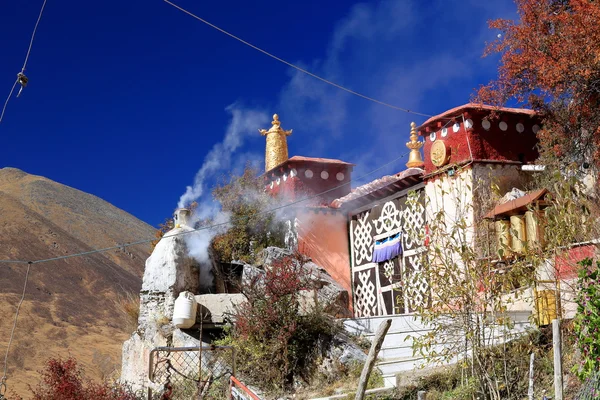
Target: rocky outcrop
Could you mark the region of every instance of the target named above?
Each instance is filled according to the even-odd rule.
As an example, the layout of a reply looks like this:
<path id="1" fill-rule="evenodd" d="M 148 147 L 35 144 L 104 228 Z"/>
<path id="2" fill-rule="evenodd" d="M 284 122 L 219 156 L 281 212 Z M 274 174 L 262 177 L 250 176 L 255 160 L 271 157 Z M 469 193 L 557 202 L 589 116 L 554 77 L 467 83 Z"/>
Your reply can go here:
<path id="1" fill-rule="evenodd" d="M 301 260 L 294 257 L 294 252 L 290 250 L 274 247 L 268 247 L 258 254 L 258 262 L 256 266 L 244 265 L 242 282 L 246 283 L 256 279 L 275 263 L 287 259 L 296 262 L 302 262 L 302 267 L 306 276 L 310 277 L 312 285 L 315 289 L 311 290 L 303 291 L 301 295 L 302 308 L 306 310 L 317 305 L 323 309 L 335 315 L 344 316 L 348 313 L 349 303 L 349 293 L 329 275 L 326 270 L 309 260 Z"/>
<path id="2" fill-rule="evenodd" d="M 321 362 L 318 366 L 318 372 L 323 375 L 329 378 L 335 378 L 339 373 L 340 367 L 347 370 L 357 363 L 364 364 L 366 360 L 367 356 L 362 349 L 352 342 L 348 336 L 342 333 L 339 333 L 333 337 L 320 343 Z"/>
<path id="3" fill-rule="evenodd" d="M 135 390 L 145 389 L 150 383 L 148 379 L 148 370 L 151 351 L 157 347 L 171 346 L 176 347 L 199 346 L 199 340 L 175 327 L 172 323 L 172 319 L 175 300 L 179 294 L 184 291 L 198 293 L 200 288 L 200 277 L 198 264 L 189 254 L 184 234 L 193 231 L 190 227 L 184 225 L 171 230 L 161 239 L 146 262 L 140 299 L 140 312 L 137 331 L 123 344 L 121 381 L 128 384 Z"/>
<path id="4" fill-rule="evenodd" d="M 153 385 L 148 379 L 148 369 L 151 352 L 154 348 L 168 346 L 179 347 L 200 346 L 200 340 L 192 335 L 195 331 L 180 330 L 173 325 L 172 319 L 175 300 L 182 291 L 194 292 L 198 307 L 196 321 L 208 329 L 220 326 L 235 312 L 235 307 L 245 301 L 245 296 L 240 293 L 202 294 L 201 276 L 198 263 L 190 257 L 187 246 L 189 242 L 185 236 L 194 234 L 187 225 L 181 225 L 170 231 L 162 238 L 147 261 L 140 298 L 140 315 L 136 332 L 123 344 L 122 370 L 121 381 L 131 386 L 136 391 Z M 297 262 L 312 282 L 312 289 L 301 291 L 300 296 L 301 309 L 306 312 L 313 310 L 316 306 L 328 310 L 348 310 L 348 293 L 328 275 L 326 271 L 310 261 L 296 257 L 294 253 L 284 249 L 269 247 L 259 255 L 259 262 L 255 265 L 241 264 L 242 275 L 239 283 L 244 287 L 263 284 L 266 273 L 275 263 L 283 261 Z M 358 359 L 365 354 L 337 335 L 323 348 L 324 371 L 330 370 L 332 366 L 342 364 L 351 359 Z"/>

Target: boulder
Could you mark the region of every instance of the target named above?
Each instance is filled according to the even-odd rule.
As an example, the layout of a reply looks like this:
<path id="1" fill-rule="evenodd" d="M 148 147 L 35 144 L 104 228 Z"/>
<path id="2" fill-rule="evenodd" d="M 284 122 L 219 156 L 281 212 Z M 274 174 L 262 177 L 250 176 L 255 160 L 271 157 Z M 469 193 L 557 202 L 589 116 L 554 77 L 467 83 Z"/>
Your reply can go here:
<path id="1" fill-rule="evenodd" d="M 302 265 L 304 272 L 310 276 L 314 289 L 301 293 L 301 305 L 304 310 L 308 310 L 313 307 L 318 303 L 320 307 L 333 314 L 340 316 L 347 316 L 349 305 L 349 293 L 331 277 L 326 270 L 308 259 Z M 242 280 L 243 284 L 250 282 L 258 276 L 264 275 L 264 269 L 270 267 L 273 263 L 290 257 L 294 257 L 295 253 L 291 250 L 274 247 L 268 247 L 258 254 L 258 261 L 256 266 L 244 265 Z"/>
<path id="2" fill-rule="evenodd" d="M 362 349 L 352 342 L 348 336 L 342 333 L 338 333 L 333 337 L 323 341 L 320 344 L 321 361 L 316 370 L 321 374 L 333 379 L 339 376 L 340 368 L 345 369 L 351 368 L 355 363 L 360 365 L 365 364 L 367 356 Z"/>

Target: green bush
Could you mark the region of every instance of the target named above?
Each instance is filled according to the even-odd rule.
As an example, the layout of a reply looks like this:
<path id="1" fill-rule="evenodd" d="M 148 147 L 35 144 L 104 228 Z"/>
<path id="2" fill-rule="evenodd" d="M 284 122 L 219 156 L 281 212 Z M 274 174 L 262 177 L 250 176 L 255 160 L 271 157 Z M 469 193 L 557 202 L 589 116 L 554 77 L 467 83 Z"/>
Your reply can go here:
<path id="1" fill-rule="evenodd" d="M 581 262 L 581 267 L 579 271 L 577 303 L 577 313 L 574 322 L 575 333 L 577 338 L 577 344 L 582 356 L 582 361 L 575 371 L 579 377 L 583 380 L 600 370 L 600 291 L 599 287 L 600 279 L 600 261 L 594 267 L 591 259 L 586 259 Z"/>

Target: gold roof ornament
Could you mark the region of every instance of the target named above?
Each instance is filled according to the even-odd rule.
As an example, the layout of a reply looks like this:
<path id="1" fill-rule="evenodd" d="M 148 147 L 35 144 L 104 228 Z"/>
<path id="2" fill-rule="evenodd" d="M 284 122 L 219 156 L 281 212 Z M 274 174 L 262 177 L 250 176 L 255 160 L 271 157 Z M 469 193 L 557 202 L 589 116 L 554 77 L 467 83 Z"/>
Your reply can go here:
<path id="1" fill-rule="evenodd" d="M 440 140 L 436 140 L 431 147 L 430 154 L 430 158 L 434 166 L 438 167 L 438 168 L 443 166 L 447 164 L 449 160 L 449 154 L 448 149 L 444 142 Z"/>
<path id="2" fill-rule="evenodd" d="M 265 171 L 269 171 L 279 165 L 288 160 L 288 150 L 286 137 L 292 135 L 292 130 L 285 131 L 281 127 L 281 123 L 277 114 L 273 114 L 272 127 L 268 130 L 258 129 L 262 136 L 266 136 L 265 167 Z"/>
<path id="3" fill-rule="evenodd" d="M 420 168 L 424 166 L 424 162 L 421 156 L 420 149 L 423 146 L 423 142 L 418 141 L 418 136 L 415 122 L 411 122 L 411 127 L 410 142 L 406 143 L 407 148 L 411 150 L 409 155 L 409 159 L 406 165 L 409 168 Z"/>

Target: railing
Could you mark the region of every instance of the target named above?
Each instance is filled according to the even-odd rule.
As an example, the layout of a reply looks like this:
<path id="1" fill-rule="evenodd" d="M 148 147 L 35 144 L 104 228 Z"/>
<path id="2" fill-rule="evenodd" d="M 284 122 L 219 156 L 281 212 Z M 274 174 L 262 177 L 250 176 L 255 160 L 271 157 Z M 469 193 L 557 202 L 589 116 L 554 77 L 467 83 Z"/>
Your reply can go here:
<path id="1" fill-rule="evenodd" d="M 262 400 L 258 396 L 249 389 L 241 382 L 233 376 L 230 377 L 230 400 Z"/>
<path id="2" fill-rule="evenodd" d="M 235 350 L 229 346 L 208 346 L 206 347 L 158 347 L 151 351 L 149 361 L 149 378 L 152 387 L 148 387 L 148 400 L 154 400 L 159 399 L 163 400 L 212 399 L 226 399 L 231 397 L 230 379 L 235 373 Z"/>

